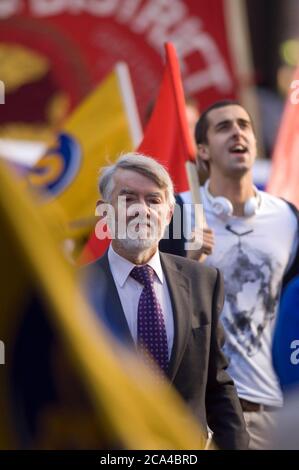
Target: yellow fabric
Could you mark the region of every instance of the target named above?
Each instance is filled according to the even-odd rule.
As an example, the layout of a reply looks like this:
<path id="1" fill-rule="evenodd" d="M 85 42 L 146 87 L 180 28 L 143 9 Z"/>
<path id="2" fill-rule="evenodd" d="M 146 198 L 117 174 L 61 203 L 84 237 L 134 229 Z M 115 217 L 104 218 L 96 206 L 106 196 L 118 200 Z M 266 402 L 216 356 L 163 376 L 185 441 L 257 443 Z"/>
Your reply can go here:
<path id="1" fill-rule="evenodd" d="M 133 150 L 133 146 L 127 117 L 120 89 L 119 81 L 116 72 L 112 72 L 79 106 L 71 115 L 61 131 L 70 135 L 79 145 L 81 158 L 80 167 L 72 182 L 59 194 L 54 198 L 54 204 L 59 203 L 61 212 L 61 219 L 66 224 L 67 237 L 76 237 L 89 233 L 95 222 L 95 204 L 99 196 L 97 185 L 98 176 L 100 168 L 113 162 L 120 152 Z M 38 164 L 39 169 L 48 170 L 41 174 L 30 174 L 29 179 L 34 188 L 42 188 L 46 181 L 53 182 L 59 175 L 61 171 L 61 155 L 52 154 L 43 158 Z M 53 203 L 53 199 L 45 204 L 51 207 Z"/>

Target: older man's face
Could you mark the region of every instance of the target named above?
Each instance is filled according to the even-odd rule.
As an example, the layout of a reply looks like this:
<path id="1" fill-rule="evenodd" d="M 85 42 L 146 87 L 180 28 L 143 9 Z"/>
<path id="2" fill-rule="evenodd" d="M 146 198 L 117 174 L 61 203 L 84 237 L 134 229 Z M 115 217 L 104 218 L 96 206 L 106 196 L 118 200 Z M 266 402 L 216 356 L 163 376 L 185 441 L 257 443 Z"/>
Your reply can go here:
<path id="1" fill-rule="evenodd" d="M 163 236 L 166 227 L 169 223 L 172 215 L 172 211 L 166 196 L 166 191 L 160 188 L 150 179 L 132 170 L 118 169 L 114 176 L 114 187 L 110 201 L 115 213 L 115 224 L 108 220 L 110 230 L 115 241 L 121 244 L 124 248 L 140 250 L 147 249 L 155 246 Z"/>

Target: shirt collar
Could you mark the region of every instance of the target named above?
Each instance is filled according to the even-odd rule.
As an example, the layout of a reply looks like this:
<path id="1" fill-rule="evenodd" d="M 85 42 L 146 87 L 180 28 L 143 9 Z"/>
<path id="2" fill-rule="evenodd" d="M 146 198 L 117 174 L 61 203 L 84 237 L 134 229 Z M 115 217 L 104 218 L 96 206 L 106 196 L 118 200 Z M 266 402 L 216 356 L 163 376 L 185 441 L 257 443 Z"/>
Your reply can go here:
<path id="1" fill-rule="evenodd" d="M 111 243 L 108 250 L 108 258 L 111 271 L 114 278 L 120 287 L 123 287 L 131 271 L 136 265 L 131 262 L 125 258 L 116 253 L 113 248 Z M 154 269 L 155 273 L 161 284 L 163 284 L 164 278 L 163 272 L 160 259 L 160 254 L 158 249 L 153 256 L 146 264 L 150 266 Z"/>

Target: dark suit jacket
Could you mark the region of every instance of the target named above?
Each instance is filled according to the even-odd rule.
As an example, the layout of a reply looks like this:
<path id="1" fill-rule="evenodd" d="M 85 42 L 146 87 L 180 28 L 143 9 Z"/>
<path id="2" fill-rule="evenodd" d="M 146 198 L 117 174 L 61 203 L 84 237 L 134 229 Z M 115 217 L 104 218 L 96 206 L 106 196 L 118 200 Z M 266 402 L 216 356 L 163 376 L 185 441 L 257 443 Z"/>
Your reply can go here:
<path id="1" fill-rule="evenodd" d="M 242 413 L 233 382 L 225 370 L 227 362 L 221 350 L 223 342 L 223 331 L 218 321 L 223 304 L 223 285 L 221 276 L 218 270 L 204 266 L 199 263 L 177 256 L 160 253 L 162 266 L 170 293 L 174 318 L 174 340 L 168 375 L 170 380 L 186 402 L 191 408 L 196 417 L 205 430 L 207 424 L 214 433 L 213 438 L 218 447 L 224 449 L 242 449 L 247 448 L 248 440 Z M 121 305 L 115 283 L 110 270 L 107 253 L 102 258 L 85 268 L 88 275 L 88 294 L 93 305 L 99 315 L 119 339 L 130 344 L 134 343 Z"/>

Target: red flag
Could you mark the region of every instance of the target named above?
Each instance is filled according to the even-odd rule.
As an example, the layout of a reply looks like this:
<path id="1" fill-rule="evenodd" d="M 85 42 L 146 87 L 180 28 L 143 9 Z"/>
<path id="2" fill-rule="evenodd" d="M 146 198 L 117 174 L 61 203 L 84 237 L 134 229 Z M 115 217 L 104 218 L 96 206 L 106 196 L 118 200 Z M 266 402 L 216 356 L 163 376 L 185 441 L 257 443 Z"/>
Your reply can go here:
<path id="1" fill-rule="evenodd" d="M 174 46 L 170 43 L 166 43 L 165 47 L 166 51 L 166 61 L 163 76 L 155 106 L 149 122 L 146 128 L 144 137 L 137 151 L 153 157 L 168 170 L 173 181 L 176 192 L 181 192 L 189 189 L 185 165 L 186 160 L 194 160 L 195 156 L 186 117 L 185 101 L 180 74 L 180 69 Z"/>
<path id="2" fill-rule="evenodd" d="M 298 157 L 299 153 L 299 76 L 299 66 L 296 71 L 294 79 L 291 84 L 290 92 L 288 97 L 276 143 L 272 160 L 272 169 L 269 182 L 267 187 L 267 191 L 277 196 L 282 197 L 293 203 L 299 208 L 299 161 Z"/>
<path id="3" fill-rule="evenodd" d="M 170 43 L 166 43 L 165 47 L 166 53 L 166 61 L 163 76 L 155 106 L 145 131 L 144 137 L 137 151 L 154 158 L 166 168 L 169 172 L 174 184 L 175 191 L 180 192 L 188 190 L 188 183 L 185 165 L 186 160 L 195 160 L 194 150 L 187 122 L 184 95 L 181 79 L 179 65 L 174 46 Z M 97 259 L 102 256 L 107 248 L 107 243 L 97 239 L 95 233 L 93 233 L 82 253 L 79 260 L 80 264 Z"/>

